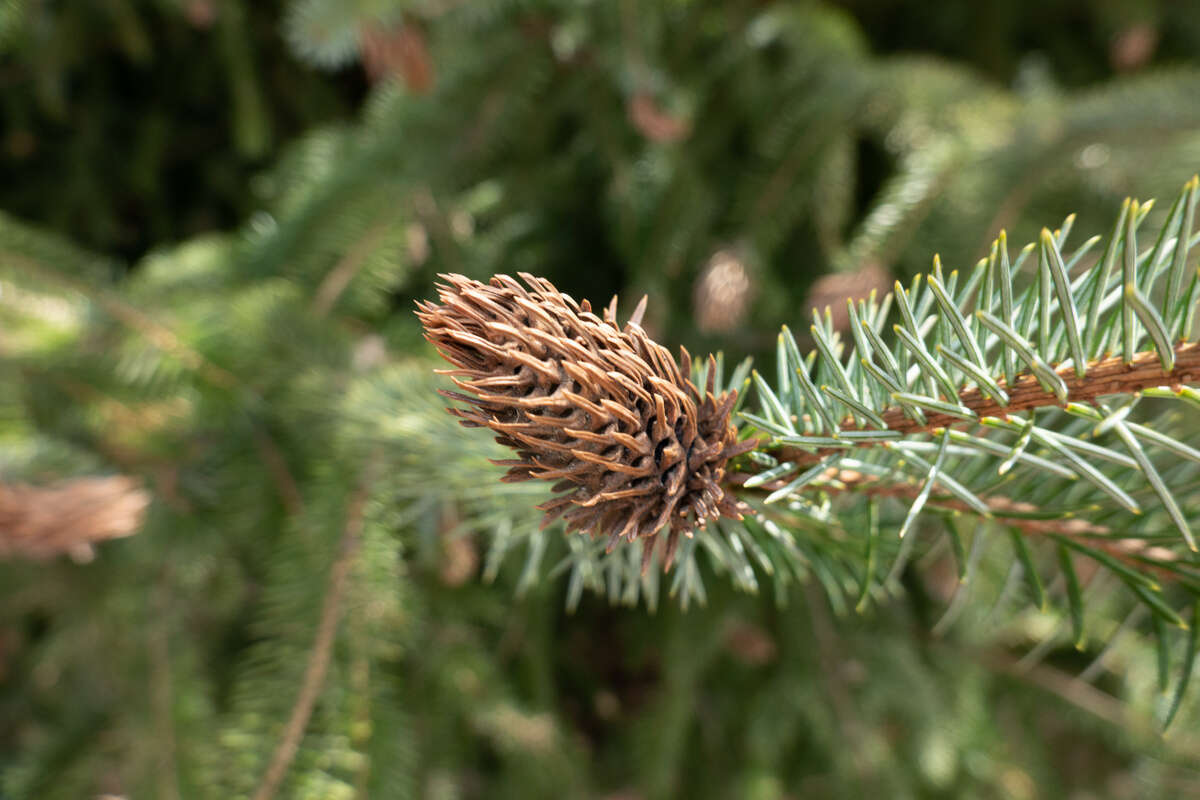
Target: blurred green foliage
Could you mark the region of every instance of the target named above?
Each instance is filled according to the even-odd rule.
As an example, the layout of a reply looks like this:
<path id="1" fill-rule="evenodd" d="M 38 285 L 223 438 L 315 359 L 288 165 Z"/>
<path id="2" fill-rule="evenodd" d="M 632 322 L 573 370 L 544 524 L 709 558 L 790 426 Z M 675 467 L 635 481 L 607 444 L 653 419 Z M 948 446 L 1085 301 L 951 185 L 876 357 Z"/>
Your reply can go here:
<path id="1" fill-rule="evenodd" d="M 9 1 L 0 3 L 0 433 L 3 480 L 35 482 L 115 471 L 141 476 L 156 496 L 142 532 L 101 546 L 93 564 L 0 562 L 0 798 L 243 797 L 271 788 L 278 797 L 737 797 L 1174 798 L 1200 793 L 1194 699 L 1164 741 L 1152 721 L 1165 703 L 1157 652 L 1181 664 L 1185 642 L 1153 647 L 1153 623 L 1096 588 L 1094 630 L 1083 653 L 1071 647 L 1060 618 L 1034 609 L 1004 547 L 984 548 L 964 602 L 946 549 L 926 551 L 904 578 L 905 595 L 864 614 L 838 613 L 812 585 L 747 596 L 723 577 L 707 580 L 706 605 L 682 611 L 663 594 L 654 613 L 610 606 L 600 591 L 563 610 L 571 548 L 554 530 L 531 536 L 538 487 L 498 485 L 485 459 L 495 451 L 442 413 L 410 303 L 429 294 L 436 272 L 539 272 L 579 298 L 652 294 L 649 324 L 666 341 L 742 354 L 767 351 L 783 321 L 802 329 L 822 275 L 912 275 L 937 251 L 949 266 L 971 266 L 1002 226 L 1017 243 L 1074 210 L 1085 233 L 1100 231 L 1126 194 L 1169 197 L 1200 163 L 1200 21 L 1182 2 L 750 2 L 580 3 L 563 0 L 298 0 L 285 4 L 212 0 Z M 339 613 L 323 682 L 278 786 L 267 779 L 316 651 L 318 620 L 335 594 Z M 349 571 L 341 592 L 328 589 L 335 564 Z M 502 557 L 514 529 L 524 557 Z"/>
<path id="2" fill-rule="evenodd" d="M 358 71 L 330 77 L 299 66 L 290 56 L 279 30 L 280 4 L 125 0 L 63 4 L 13 1 L 0 19 L 0 63 L 4 64 L 0 104 L 5 122 L 0 165 L 4 175 L 0 208 L 48 226 L 84 246 L 132 260 L 154 247 L 207 231 L 232 227 L 251 213 L 260 202 L 252 188 L 254 175 L 274 160 L 280 147 L 312 126 L 351 117 L 366 91 L 366 82 Z"/>

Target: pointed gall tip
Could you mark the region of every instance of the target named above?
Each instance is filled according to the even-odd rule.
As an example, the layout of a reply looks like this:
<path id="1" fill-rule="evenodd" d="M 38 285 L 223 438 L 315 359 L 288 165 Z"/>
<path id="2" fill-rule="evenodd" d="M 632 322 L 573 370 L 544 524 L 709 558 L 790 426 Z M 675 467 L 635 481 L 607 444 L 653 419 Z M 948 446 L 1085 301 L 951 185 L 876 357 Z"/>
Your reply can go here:
<path id="1" fill-rule="evenodd" d="M 617 309 L 618 299 L 617 295 L 614 295 L 605 309 L 603 313 L 603 318 L 607 321 L 615 325 L 617 324 Z"/>
<path id="2" fill-rule="evenodd" d="M 630 318 L 629 323 L 640 327 L 642 323 L 643 317 L 647 307 L 648 301 L 648 295 L 643 295 Z"/>

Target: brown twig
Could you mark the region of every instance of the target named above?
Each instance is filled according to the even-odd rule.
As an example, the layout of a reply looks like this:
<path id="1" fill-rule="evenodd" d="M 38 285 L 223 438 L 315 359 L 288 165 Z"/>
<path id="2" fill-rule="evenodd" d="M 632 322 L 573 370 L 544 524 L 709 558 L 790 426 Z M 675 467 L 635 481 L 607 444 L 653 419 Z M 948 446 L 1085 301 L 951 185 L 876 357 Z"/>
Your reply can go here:
<path id="1" fill-rule="evenodd" d="M 1083 378 L 1078 378 L 1070 365 L 1055 369 L 1067 385 L 1067 397 L 1072 402 L 1086 402 L 1104 395 L 1136 392 L 1149 387 L 1179 385 L 1200 382 L 1200 342 L 1176 344 L 1174 370 L 1163 370 L 1159 354 L 1151 351 L 1137 353 L 1127 365 L 1119 355 L 1090 363 Z M 957 402 L 981 418 L 987 416 L 1001 417 L 1015 412 L 1045 407 L 1060 407 L 1064 404 L 1051 392 L 1045 390 L 1032 373 L 1016 376 L 1011 389 L 1001 379 L 997 381 L 1009 394 L 1009 403 L 1003 407 L 977 387 L 968 388 L 958 395 Z M 903 409 L 897 406 L 886 409 L 882 415 L 886 430 L 897 431 L 907 436 L 928 433 L 941 428 L 962 427 L 973 423 L 942 412 L 926 411 L 924 423 L 919 423 L 906 415 Z M 785 445 L 776 452 L 780 460 L 804 464 L 816 463 L 841 448 L 804 449 Z M 859 446 L 871 446 L 879 443 L 859 442 Z M 848 429 L 852 424 L 848 419 L 842 426 Z"/>
<path id="2" fill-rule="evenodd" d="M 980 497 L 1000 523 L 1028 535 L 1057 536 L 1085 540 L 1087 545 L 1140 571 L 1149 571 L 1164 580 L 1174 580 L 1177 576 L 1172 570 L 1147 562 L 1138 556 L 1149 557 L 1161 561 L 1175 561 L 1176 555 L 1168 549 L 1150 546 L 1138 539 L 1112 539 L 1110 527 L 1077 517 L 1050 519 L 1032 519 L 1027 514 L 1040 510 L 1035 505 L 1000 495 Z M 847 492 L 876 497 L 892 497 L 911 502 L 921 493 L 921 485 L 913 483 L 893 482 L 855 471 L 830 467 L 820 479 L 806 487 L 812 490 L 838 494 Z M 952 495 L 933 491 L 927 501 L 927 508 L 949 511 L 976 513 L 974 509 Z M 760 491 L 772 491 L 786 485 L 786 479 L 767 483 L 755 488 Z M 731 477 L 730 483 L 741 485 L 751 476 L 745 473 L 737 473 Z M 1010 516 L 1015 513 L 1027 516 Z"/>
<path id="3" fill-rule="evenodd" d="M 997 517 L 1002 517 L 1003 524 L 1018 528 L 1027 533 L 1070 535 L 1075 536 L 1102 536 L 1111 533 L 1110 528 L 1079 518 L 1057 519 L 1031 519 L 1026 514 L 1040 510 L 1032 504 L 997 495 L 980 498 Z M 837 494 L 852 492 L 858 495 L 914 500 L 921 493 L 921 485 L 913 483 L 891 482 L 855 471 L 830 467 L 822 478 L 809 485 L 813 490 Z M 974 509 L 952 495 L 933 491 L 927 501 L 930 508 L 975 513 Z M 754 488 L 761 491 L 773 491 L 786 485 L 786 479 L 766 483 Z M 729 481 L 736 485 L 744 484 L 752 475 L 746 473 L 735 473 Z M 1009 516 L 1015 512 L 1027 516 Z"/>
<path id="4" fill-rule="evenodd" d="M 313 313 L 320 318 L 327 315 L 366 261 L 390 226 L 390 220 L 385 219 L 374 224 L 366 232 L 342 257 L 325 276 L 315 292 L 312 304 Z"/>
<path id="5" fill-rule="evenodd" d="M 977 653 L 975 660 L 989 670 L 1038 687 L 1074 706 L 1129 733 L 1160 743 L 1164 740 L 1154 721 L 1145 715 L 1135 712 L 1130 705 L 1076 677 L 1046 665 L 1022 666 L 1018 660 L 1000 651 L 994 651 Z M 1171 750 L 1192 759 L 1200 755 L 1200 738 L 1185 732 L 1175 732 L 1167 742 Z"/>
<path id="6" fill-rule="evenodd" d="M 322 607 L 316 635 L 309 654 L 301 686 L 284 731 L 261 782 L 253 796 L 254 800 L 270 800 L 277 792 L 294 758 L 324 683 L 341 615 L 341 607 L 346 588 L 347 580 L 358 547 L 364 520 L 364 507 L 379 466 L 379 459 L 373 459 L 364 470 L 360 485 L 348 502 L 346 520 L 336 558 L 330 570 L 328 585 Z"/>
<path id="7" fill-rule="evenodd" d="M 178 800 L 179 796 L 176 750 L 177 746 L 172 709 L 172 699 L 173 695 L 168 621 L 171 604 L 171 571 L 169 566 L 164 566 L 153 589 L 152 600 L 152 614 L 147 626 L 147 641 L 148 659 L 151 666 L 151 701 L 158 740 L 157 783 L 159 797 L 168 800 Z"/>
<path id="8" fill-rule="evenodd" d="M 287 515 L 298 516 L 303 512 L 304 507 L 303 498 L 286 458 L 279 446 L 270 435 L 261 429 L 255 429 L 253 436 L 253 441 L 261 459 L 273 481 Z"/>

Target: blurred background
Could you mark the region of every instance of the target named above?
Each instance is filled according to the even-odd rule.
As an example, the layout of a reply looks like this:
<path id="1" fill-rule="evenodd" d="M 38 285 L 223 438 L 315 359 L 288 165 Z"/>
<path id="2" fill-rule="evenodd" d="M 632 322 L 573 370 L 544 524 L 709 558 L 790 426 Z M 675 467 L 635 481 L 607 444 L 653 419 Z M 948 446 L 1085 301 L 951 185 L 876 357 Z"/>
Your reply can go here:
<path id="1" fill-rule="evenodd" d="M 807 331 L 812 306 L 833 306 L 926 269 L 937 252 L 948 269 L 972 267 L 1002 229 L 1018 246 L 1074 212 L 1076 238 L 1108 232 L 1124 196 L 1169 200 L 1200 165 L 1200 17 L 1195 4 L 1168 0 L 847 0 L 841 2 L 474 0 L 96 0 L 84 3 L 4 0 L 0 12 L 0 798 L 323 798 L 664 797 L 1135 798 L 1200 796 L 1200 707 L 1190 698 L 1167 739 L 1156 731 L 1169 655 L 1177 672 L 1184 644 L 1155 648 L 1158 620 L 1093 584 L 1089 643 L 1073 648 L 1062 611 L 1034 609 L 1007 556 L 981 551 L 967 592 L 946 552 L 932 549 L 905 575 L 903 596 L 858 614 L 815 575 L 789 582 L 760 564 L 750 575 L 705 574 L 703 597 L 659 593 L 611 603 L 604 575 L 566 576 L 562 535 L 535 532 L 540 487 L 499 485 L 488 438 L 461 431 L 440 408 L 433 359 L 410 310 L 442 273 L 533 272 L 594 303 L 651 296 L 646 325 L 661 342 L 768 363 L 780 324 Z"/>

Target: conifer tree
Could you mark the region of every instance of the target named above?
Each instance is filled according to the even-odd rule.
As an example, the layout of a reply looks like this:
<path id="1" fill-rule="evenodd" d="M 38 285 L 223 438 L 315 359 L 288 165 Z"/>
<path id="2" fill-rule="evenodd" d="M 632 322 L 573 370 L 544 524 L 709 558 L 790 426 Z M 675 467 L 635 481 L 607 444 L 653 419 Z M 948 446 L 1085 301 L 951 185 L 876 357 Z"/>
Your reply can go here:
<path id="1" fill-rule="evenodd" d="M 1197 155 L 1200 127 L 1196 27 L 1169 4 L 1122 4 L 1087 20 L 1125 48 L 1088 61 L 1077 45 L 1076 4 L 981 3 L 988 25 L 957 26 L 949 9 L 926 27 L 949 57 L 903 55 L 910 26 L 860 3 L 618 3 L 293 0 L 285 4 L 189 3 L 7 4 L 0 11 L 0 55 L 23 91 L 6 92 L 5 153 L 16 176 L 0 192 L 0 798 L 188 798 L 998 796 L 1182 797 L 1195 792 L 1200 696 L 1191 680 L 1200 638 L 1200 576 L 1194 542 L 1200 511 L 1200 296 Z M 1162 39 L 1157 58 L 1120 38 L 1148 27 Z M 196 120 L 194 103 L 225 97 L 229 118 Z M 74 149 L 60 143 L 62 119 L 111 122 L 80 126 Z M 1045 42 L 1043 60 L 991 38 Z M 157 86 L 116 101 L 109 86 Z"/>

